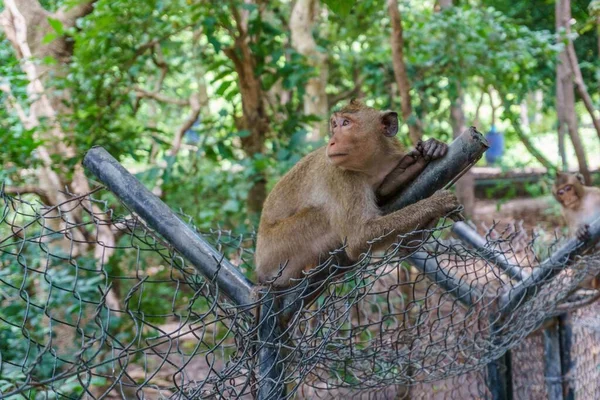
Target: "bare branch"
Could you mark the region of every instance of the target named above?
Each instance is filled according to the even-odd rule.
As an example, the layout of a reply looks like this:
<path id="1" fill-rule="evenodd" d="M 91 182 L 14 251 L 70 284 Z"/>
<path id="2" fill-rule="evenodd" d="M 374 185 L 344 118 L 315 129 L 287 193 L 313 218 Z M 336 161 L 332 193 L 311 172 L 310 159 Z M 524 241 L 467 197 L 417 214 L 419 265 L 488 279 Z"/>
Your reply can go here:
<path id="1" fill-rule="evenodd" d="M 175 156 L 179 152 L 181 145 L 182 140 L 184 135 L 187 130 L 191 128 L 198 118 L 201 110 L 202 104 L 199 97 L 198 93 L 193 93 L 189 100 L 189 103 L 191 107 L 190 113 L 182 125 L 178 130 L 174 138 L 172 147 L 170 153 L 171 156 Z"/>
<path id="2" fill-rule="evenodd" d="M 58 19 L 62 21 L 65 26 L 69 27 L 73 27 L 78 19 L 84 17 L 94 11 L 94 3 L 98 0 L 85 0 L 76 5 L 69 7 L 63 7 L 58 10 L 55 15 Z"/>
<path id="3" fill-rule="evenodd" d="M 480 110 L 484 100 L 485 92 L 486 91 L 482 91 L 477 105 L 472 125 L 477 127 L 479 126 Z M 493 125 L 495 121 L 492 121 L 492 125 Z"/>
<path id="4" fill-rule="evenodd" d="M 7 100 L 8 108 L 13 110 L 17 115 L 19 119 L 23 125 L 26 129 L 32 129 L 36 125 L 36 121 L 26 114 L 24 110 L 12 93 L 11 89 L 9 84 L 5 83 L 0 83 L 0 91 L 4 92 L 7 96 Z"/>
<path id="5" fill-rule="evenodd" d="M 395 79 L 398 86 L 401 98 L 401 109 L 404 122 L 408 125 L 411 142 L 415 144 L 421 139 L 423 135 L 420 122 L 417 117 L 413 112 L 410 95 L 411 85 L 406 69 L 404 58 L 404 44 L 402 20 L 397 0 L 388 0 L 388 10 L 390 17 L 392 29 L 390 40 L 392 51 L 392 60 Z M 410 119 L 414 116 L 414 122 Z"/>
<path id="6" fill-rule="evenodd" d="M 581 98 L 592 120 L 595 129 L 599 138 L 600 138 L 600 119 L 597 117 L 593 102 L 587 90 L 579 65 L 572 41 L 569 38 L 568 44 L 566 47 L 566 54 L 569 61 L 574 80 L 575 86 L 579 95 Z"/>
<path id="7" fill-rule="evenodd" d="M 41 198 L 42 203 L 47 204 L 51 204 L 51 201 L 47 191 L 39 187 L 31 185 L 20 186 L 22 187 L 5 186 L 2 188 L 2 192 L 9 195 L 34 194 Z"/>
<path id="8" fill-rule="evenodd" d="M 328 95 L 328 104 L 330 108 L 337 103 L 344 100 L 359 96 L 361 92 L 361 87 L 365 80 L 363 76 L 362 76 L 355 80 L 355 84 L 353 88 L 347 90 L 336 94 L 332 94 Z"/>
<path id="9" fill-rule="evenodd" d="M 16 3 L 18 3 L 18 14 L 21 15 L 28 24 L 33 20 L 37 18 L 41 14 L 49 14 L 41 5 L 38 0 L 20 0 Z M 17 8 L 17 6 L 14 1 L 10 0 L 6 0 L 5 3 L 6 10 L 2 13 L 14 14 L 12 7 Z"/>
<path id="10" fill-rule="evenodd" d="M 152 92 L 146 90 L 138 87 L 134 88 L 137 98 L 148 98 L 153 99 L 160 102 L 172 104 L 181 106 L 185 106 L 189 105 L 189 100 L 185 100 L 169 97 L 154 91 Z"/>

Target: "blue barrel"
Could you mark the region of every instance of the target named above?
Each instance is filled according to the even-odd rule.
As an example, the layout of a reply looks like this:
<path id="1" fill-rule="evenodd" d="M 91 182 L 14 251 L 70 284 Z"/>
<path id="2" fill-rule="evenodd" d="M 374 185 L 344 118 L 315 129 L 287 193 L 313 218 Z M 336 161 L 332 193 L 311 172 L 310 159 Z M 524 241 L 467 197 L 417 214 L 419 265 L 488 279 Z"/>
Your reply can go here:
<path id="1" fill-rule="evenodd" d="M 485 153 L 485 158 L 488 164 L 491 165 L 495 164 L 500 161 L 503 155 L 504 151 L 504 140 L 503 133 L 496 130 L 496 128 L 493 124 L 490 130 L 486 135 L 486 138 L 488 142 L 490 147 Z"/>

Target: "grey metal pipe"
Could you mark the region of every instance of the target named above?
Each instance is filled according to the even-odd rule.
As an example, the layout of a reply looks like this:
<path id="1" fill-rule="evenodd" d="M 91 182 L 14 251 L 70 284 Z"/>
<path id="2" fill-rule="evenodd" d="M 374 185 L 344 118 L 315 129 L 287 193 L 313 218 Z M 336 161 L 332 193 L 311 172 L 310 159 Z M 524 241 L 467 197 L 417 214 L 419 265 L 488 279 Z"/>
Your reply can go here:
<path id="1" fill-rule="evenodd" d="M 451 276 L 439 266 L 436 258 L 422 251 L 419 251 L 408 257 L 408 261 L 416 268 L 448 293 L 455 297 L 457 300 L 468 307 L 473 306 L 482 296 L 481 292 L 476 288 Z"/>
<path id="2" fill-rule="evenodd" d="M 210 281 L 214 282 L 219 289 L 239 306 L 250 305 L 256 302 L 253 296 L 253 284 L 234 266 L 207 242 L 189 227 L 165 204 L 124 168 L 104 149 L 100 147 L 94 147 L 87 152 L 83 162 L 84 166 L 98 178 L 112 192 L 125 204 L 161 235 L 192 264 L 200 272 Z"/>
<path id="3" fill-rule="evenodd" d="M 507 275 L 516 280 L 521 281 L 527 278 L 529 274 L 522 270 L 520 266 L 510 263 L 503 253 L 495 251 L 487 246 L 488 242 L 466 223 L 461 221 L 453 223 L 452 232 L 458 236 L 463 241 L 475 249 L 478 255 L 487 261 L 497 266 L 504 271 Z"/>
<path id="4" fill-rule="evenodd" d="M 285 360 L 283 359 L 281 343 L 282 339 L 282 327 L 278 316 L 280 311 L 278 305 L 279 301 L 275 299 L 273 294 L 266 291 L 262 291 L 260 321 L 258 321 L 259 357 L 259 362 L 258 369 L 259 373 L 257 398 L 261 400 L 285 398 L 286 394 L 285 377 Z"/>
<path id="5" fill-rule="evenodd" d="M 557 318 L 554 322 L 543 330 L 544 348 L 544 372 L 546 383 L 546 388 L 549 400 L 563 400 L 563 392 L 561 362 L 560 333 Z"/>
<path id="6" fill-rule="evenodd" d="M 590 226 L 590 239 L 584 243 L 576 238 L 571 239 L 537 267 L 533 271 L 529 277 L 518 284 L 501 296 L 499 305 L 501 314 L 507 315 L 511 313 L 522 304 L 535 294 L 541 285 L 568 267 L 570 260 L 598 242 L 600 239 L 600 219 L 596 219 Z"/>

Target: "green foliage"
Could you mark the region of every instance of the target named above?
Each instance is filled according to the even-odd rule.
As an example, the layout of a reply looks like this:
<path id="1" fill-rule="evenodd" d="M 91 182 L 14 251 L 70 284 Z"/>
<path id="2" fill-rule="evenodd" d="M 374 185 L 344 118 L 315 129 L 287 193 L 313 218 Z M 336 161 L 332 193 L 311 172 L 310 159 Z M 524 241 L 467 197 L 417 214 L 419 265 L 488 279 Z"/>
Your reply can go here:
<path id="1" fill-rule="evenodd" d="M 483 5 L 494 7 L 508 18 L 523 26 L 535 31 L 545 30 L 551 32 L 555 32 L 555 1 L 543 0 L 520 1 L 488 0 L 480 0 Z M 571 0 L 571 14 L 575 23 L 573 30 L 581 35 L 574 42 L 576 52 L 581 65 L 585 81 L 592 81 L 596 80 L 595 74 L 598 68 L 597 39 L 596 33 L 589 28 L 590 11 L 593 11 L 593 6 L 588 11 L 588 6 L 592 5 L 589 0 Z M 538 68 L 537 74 L 542 75 L 547 79 L 554 79 L 555 70 L 542 64 Z"/>
<path id="2" fill-rule="evenodd" d="M 539 88 L 542 77 L 536 74 L 539 67 L 552 68 L 557 49 L 552 43 L 552 34 L 544 31 L 532 31 L 525 27 L 514 24 L 500 12 L 491 8 L 486 9 L 454 7 L 443 12 L 423 11 L 407 27 L 405 36 L 408 42 L 407 61 L 417 70 L 419 75 L 426 76 L 422 84 L 427 86 L 426 95 L 445 88 L 450 91 L 450 98 L 455 97 L 453 81 L 466 88 L 471 80 L 477 82 L 485 90 L 490 84 L 502 91 L 508 90 L 512 93 L 526 93 L 535 88 Z"/>
<path id="3" fill-rule="evenodd" d="M 357 1 L 345 0 L 323 0 L 323 3 L 327 5 L 333 12 L 343 17 L 347 17 L 352 9 L 356 2 Z"/>

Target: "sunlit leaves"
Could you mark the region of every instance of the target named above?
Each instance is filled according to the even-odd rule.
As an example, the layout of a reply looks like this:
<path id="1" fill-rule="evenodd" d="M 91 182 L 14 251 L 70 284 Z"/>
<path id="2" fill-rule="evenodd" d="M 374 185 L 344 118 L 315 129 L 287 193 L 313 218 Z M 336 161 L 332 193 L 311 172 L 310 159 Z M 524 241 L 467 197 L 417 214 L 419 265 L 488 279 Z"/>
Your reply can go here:
<path id="1" fill-rule="evenodd" d="M 354 5 L 357 2 L 353 0 L 322 0 L 333 12 L 343 17 L 348 16 Z"/>

